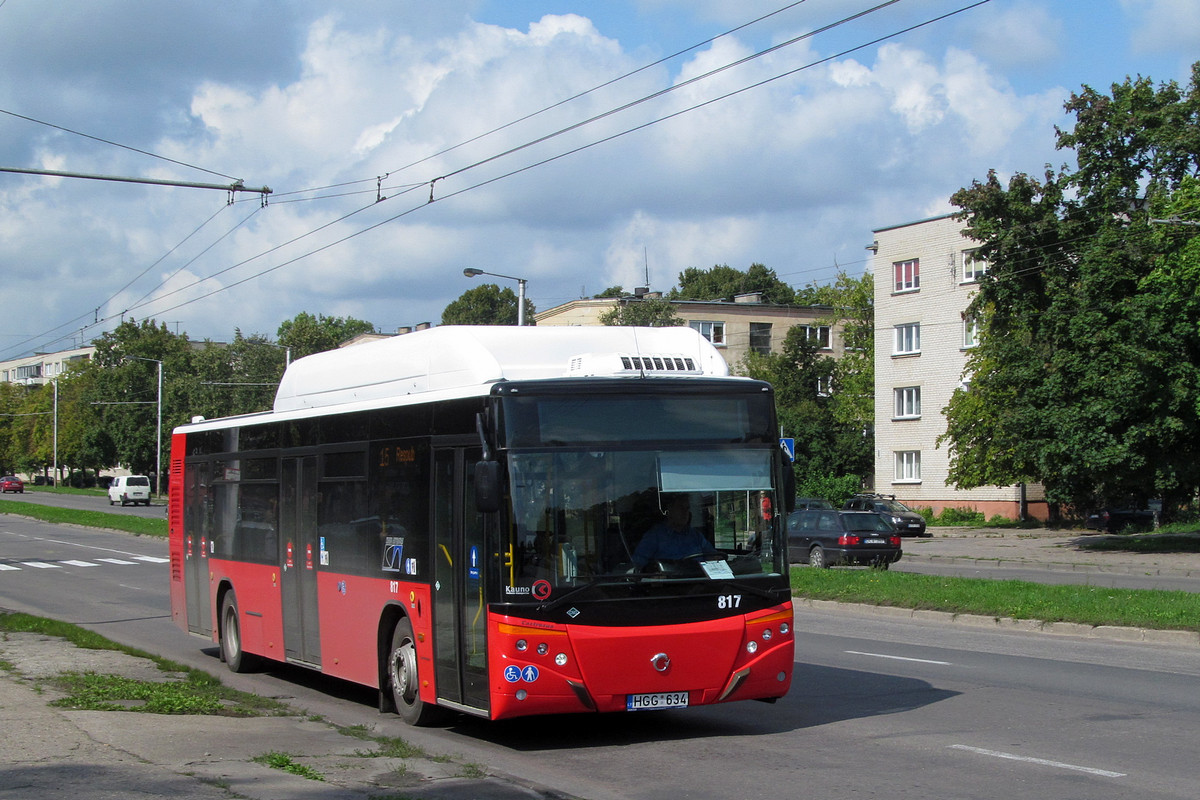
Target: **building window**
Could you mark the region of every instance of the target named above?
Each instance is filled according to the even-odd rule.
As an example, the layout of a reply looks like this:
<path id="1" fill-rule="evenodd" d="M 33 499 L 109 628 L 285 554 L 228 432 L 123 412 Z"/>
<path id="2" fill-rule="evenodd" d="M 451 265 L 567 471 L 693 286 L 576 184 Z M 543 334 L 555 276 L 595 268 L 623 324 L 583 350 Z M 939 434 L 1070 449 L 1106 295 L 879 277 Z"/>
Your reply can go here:
<path id="1" fill-rule="evenodd" d="M 982 275 L 988 270 L 988 264 L 986 260 L 978 255 L 978 250 L 969 250 L 963 252 L 963 283 L 970 283 L 977 282 Z"/>
<path id="2" fill-rule="evenodd" d="M 979 322 L 977 317 L 969 316 L 964 319 L 963 324 L 963 348 L 968 349 L 977 346 L 979 342 Z"/>
<path id="3" fill-rule="evenodd" d="M 919 353 L 921 348 L 920 337 L 920 323 L 908 323 L 895 326 L 894 355 L 915 354 Z"/>
<path id="4" fill-rule="evenodd" d="M 921 417 L 920 394 L 920 387 L 902 387 L 894 390 L 895 407 L 894 412 L 894 419 L 912 419 Z"/>
<path id="5" fill-rule="evenodd" d="M 703 337 L 716 346 L 725 346 L 725 322 L 690 321 L 689 326 L 693 329 L 698 331 Z"/>
<path id="6" fill-rule="evenodd" d="M 771 350 L 771 323 L 762 323 L 750 322 L 749 338 L 750 350 L 763 355 L 769 354 Z"/>
<path id="7" fill-rule="evenodd" d="M 894 263 L 895 291 L 898 292 L 918 290 L 920 286 L 919 273 L 919 259 L 913 259 Z"/>
<path id="8" fill-rule="evenodd" d="M 807 325 L 802 326 L 805 330 L 807 340 L 812 341 L 816 341 L 819 349 L 831 349 L 831 330 L 830 326 L 812 326 Z"/>
<path id="9" fill-rule="evenodd" d="M 16 376 L 18 380 L 24 380 L 42 378 L 42 364 L 35 364 L 19 366 L 16 370 Z"/>
<path id="10" fill-rule="evenodd" d="M 921 464 L 920 451 L 896 451 L 895 456 L 895 482 L 921 482 Z"/>

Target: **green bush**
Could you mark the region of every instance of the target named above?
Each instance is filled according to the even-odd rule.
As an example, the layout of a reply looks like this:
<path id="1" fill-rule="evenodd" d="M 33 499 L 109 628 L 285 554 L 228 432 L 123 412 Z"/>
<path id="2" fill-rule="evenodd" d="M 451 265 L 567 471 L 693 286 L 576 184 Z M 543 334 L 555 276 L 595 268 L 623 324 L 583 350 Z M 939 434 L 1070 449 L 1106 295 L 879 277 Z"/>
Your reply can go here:
<path id="1" fill-rule="evenodd" d="M 982 526 L 985 522 L 984 513 L 971 509 L 967 509 L 952 507 L 945 507 L 937 518 L 936 524 L 943 526 L 953 526 L 976 525 Z"/>
<path id="2" fill-rule="evenodd" d="M 840 508 L 845 502 L 861 490 L 861 477 L 854 475 L 837 476 L 825 474 L 811 474 L 809 475 L 797 475 L 797 488 L 796 492 L 798 497 L 814 497 L 826 499 L 836 508 Z"/>

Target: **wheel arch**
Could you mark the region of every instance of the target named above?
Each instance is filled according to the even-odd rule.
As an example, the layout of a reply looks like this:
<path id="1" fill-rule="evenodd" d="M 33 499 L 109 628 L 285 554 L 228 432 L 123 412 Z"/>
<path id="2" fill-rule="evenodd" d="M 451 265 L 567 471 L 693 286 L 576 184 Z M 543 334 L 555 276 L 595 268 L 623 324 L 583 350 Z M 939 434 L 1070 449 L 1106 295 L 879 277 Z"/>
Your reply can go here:
<path id="1" fill-rule="evenodd" d="M 409 616 L 403 605 L 392 601 L 383 608 L 377 628 L 377 672 L 378 708 L 381 713 L 397 713 L 389 686 L 388 660 L 390 656 L 393 631 L 400 620 Z"/>

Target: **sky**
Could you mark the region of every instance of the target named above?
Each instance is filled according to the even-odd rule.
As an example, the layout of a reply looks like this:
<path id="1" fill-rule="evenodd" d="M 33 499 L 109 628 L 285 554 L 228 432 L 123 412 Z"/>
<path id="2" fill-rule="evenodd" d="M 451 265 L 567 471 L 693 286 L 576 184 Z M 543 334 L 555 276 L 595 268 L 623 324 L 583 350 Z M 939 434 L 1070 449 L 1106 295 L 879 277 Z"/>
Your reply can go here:
<path id="1" fill-rule="evenodd" d="M 1186 84 L 1200 52 L 1200 0 L 667 0 L 389 0 L 200 2 L 192 0 L 0 0 L 0 168 L 271 189 L 270 194 L 122 182 L 0 172 L 0 360 L 83 345 L 126 319 L 153 319 L 195 340 L 229 341 L 237 331 L 275 338 L 280 323 L 302 312 L 368 320 L 383 332 L 439 320 L 446 305 L 484 281 L 515 290 L 520 278 L 538 311 L 617 286 L 668 291 L 688 267 L 765 265 L 796 288 L 868 270 L 872 230 L 949 212 L 952 193 L 995 170 L 1001 177 L 1063 164 L 1070 155 L 1054 149 L 1055 126 L 1071 127 L 1062 104 L 1085 84 L 1103 92 L 1129 75 Z M 506 277 L 464 277 L 466 267 Z"/>

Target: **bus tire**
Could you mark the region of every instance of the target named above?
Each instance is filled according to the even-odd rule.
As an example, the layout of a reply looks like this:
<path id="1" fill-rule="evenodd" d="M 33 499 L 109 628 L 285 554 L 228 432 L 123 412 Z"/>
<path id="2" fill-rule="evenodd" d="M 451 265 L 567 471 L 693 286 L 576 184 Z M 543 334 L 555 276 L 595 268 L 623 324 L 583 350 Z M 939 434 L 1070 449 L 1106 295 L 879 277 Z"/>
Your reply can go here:
<path id="1" fill-rule="evenodd" d="M 394 628 L 388 659 L 388 684 L 398 715 L 408 724 L 415 726 L 430 726 L 443 716 L 442 710 L 420 699 L 420 686 L 415 638 L 411 622 L 406 616 L 399 620 Z"/>
<path id="2" fill-rule="evenodd" d="M 256 657 L 246 653 L 242 646 L 242 638 L 240 632 L 240 621 L 235 593 L 230 589 L 223 598 L 220 619 L 220 650 L 221 658 L 232 672 L 243 673 L 252 671 L 257 665 L 258 661 Z"/>

